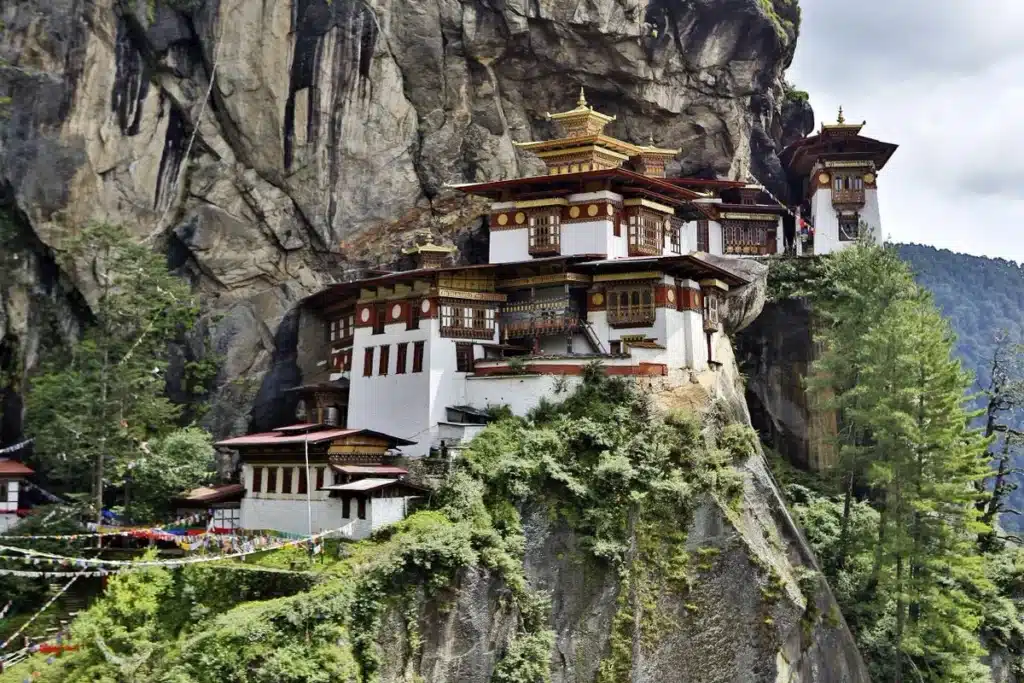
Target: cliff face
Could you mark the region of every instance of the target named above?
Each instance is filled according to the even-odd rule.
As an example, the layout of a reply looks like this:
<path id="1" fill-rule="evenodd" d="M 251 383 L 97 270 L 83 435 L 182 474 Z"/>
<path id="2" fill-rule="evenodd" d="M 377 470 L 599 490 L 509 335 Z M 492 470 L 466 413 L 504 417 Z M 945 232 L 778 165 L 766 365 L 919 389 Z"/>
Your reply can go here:
<path id="1" fill-rule="evenodd" d="M 234 0 L 27 0 L 0 8 L 0 94 L 14 98 L 0 123 L 0 192 L 29 258 L 49 262 L 77 226 L 92 219 L 118 223 L 167 253 L 169 264 L 194 280 L 211 315 L 204 329 L 224 361 L 211 426 L 221 433 L 245 430 L 253 403 L 273 393 L 282 372 L 269 372 L 292 352 L 281 324 L 295 301 L 336 279 L 351 277 L 367 265 L 388 264 L 417 227 L 429 226 L 456 237 L 466 259 L 478 251 L 479 205 L 455 196 L 445 184 L 508 177 L 539 171 L 537 160 L 518 156 L 511 142 L 552 134 L 542 114 L 569 106 L 582 85 L 594 106 L 619 117 L 609 132 L 620 137 L 684 149 L 670 172 L 747 178 L 750 173 L 775 188 L 781 179 L 776 143 L 807 125 L 808 106 L 783 102 L 782 72 L 791 59 L 799 13 L 792 0 L 441 0 L 434 2 L 291 0 L 269 3 Z M 88 308 L 66 306 L 70 298 L 87 303 L 94 288 L 87 274 L 38 267 L 18 284 L 4 283 L 0 309 L 57 301 L 68 329 Z M 33 365 L 34 313 L 4 317 L 0 335 L 9 349 L 3 370 L 20 376 Z"/>

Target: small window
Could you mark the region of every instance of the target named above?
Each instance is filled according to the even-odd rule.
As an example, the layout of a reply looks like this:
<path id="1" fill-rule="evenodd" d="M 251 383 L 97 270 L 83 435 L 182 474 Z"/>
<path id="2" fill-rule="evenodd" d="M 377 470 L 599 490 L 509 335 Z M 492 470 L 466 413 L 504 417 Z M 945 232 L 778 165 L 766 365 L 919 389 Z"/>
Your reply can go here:
<path id="1" fill-rule="evenodd" d="M 305 467 L 300 467 L 298 477 L 298 485 L 297 494 L 307 494 L 308 490 L 307 472 Z"/>
<path id="2" fill-rule="evenodd" d="M 414 342 L 413 365 L 412 373 L 418 373 L 423 371 L 424 351 L 424 342 Z"/>
<path id="3" fill-rule="evenodd" d="M 253 467 L 252 487 L 251 489 L 253 493 L 262 492 L 263 476 L 263 467 Z"/>
<path id="4" fill-rule="evenodd" d="M 351 497 L 346 495 L 342 497 L 342 517 L 348 519 L 351 515 Z"/>
<path id="5" fill-rule="evenodd" d="M 292 485 L 293 481 L 293 468 L 284 466 L 282 474 L 282 493 L 289 494 L 293 493 Z"/>
<path id="6" fill-rule="evenodd" d="M 385 345 L 380 347 L 379 369 L 378 374 L 385 377 L 388 373 L 390 357 L 390 345 Z"/>
<path id="7" fill-rule="evenodd" d="M 358 499 L 358 518 L 362 520 L 366 520 L 367 508 L 367 501 L 365 497 L 361 496 Z"/>
<path id="8" fill-rule="evenodd" d="M 610 341 L 610 354 L 615 355 L 621 354 L 622 350 L 622 346 L 621 341 Z"/>
<path id="9" fill-rule="evenodd" d="M 421 301 L 415 300 L 409 302 L 407 309 L 407 330 L 419 329 L 421 317 Z"/>
<path id="10" fill-rule="evenodd" d="M 396 363 L 396 368 L 395 370 L 396 374 L 405 374 L 407 366 L 407 358 L 408 342 L 404 343 L 397 344 Z"/>
<path id="11" fill-rule="evenodd" d="M 378 304 L 374 309 L 374 323 L 372 333 L 375 334 L 384 334 L 387 318 L 387 308 L 386 304 Z"/>
<path id="12" fill-rule="evenodd" d="M 677 254 L 681 253 L 681 225 L 677 222 L 672 222 L 668 228 L 669 240 L 669 248 L 670 252 Z"/>
<path id="13" fill-rule="evenodd" d="M 709 220 L 699 220 L 697 224 L 697 251 L 708 253 L 710 251 L 709 246 Z"/>
<path id="14" fill-rule="evenodd" d="M 456 343 L 456 354 L 457 372 L 471 372 L 473 369 L 473 343 Z"/>
<path id="15" fill-rule="evenodd" d="M 266 493 L 277 493 L 277 467 L 267 467 L 267 486 Z"/>
<path id="16" fill-rule="evenodd" d="M 478 330 L 486 329 L 487 325 L 487 321 L 486 310 L 481 308 L 475 308 L 473 311 L 473 329 Z"/>
<path id="17" fill-rule="evenodd" d="M 616 237 L 621 237 L 621 214 L 616 213 L 613 220 L 613 235 Z"/>
<path id="18" fill-rule="evenodd" d="M 374 353 L 374 347 L 369 347 L 364 350 L 363 376 L 368 377 L 372 376 Z"/>
<path id="19" fill-rule="evenodd" d="M 324 484 L 325 468 L 323 467 L 316 467 L 316 490 L 319 490 L 323 488 Z"/>

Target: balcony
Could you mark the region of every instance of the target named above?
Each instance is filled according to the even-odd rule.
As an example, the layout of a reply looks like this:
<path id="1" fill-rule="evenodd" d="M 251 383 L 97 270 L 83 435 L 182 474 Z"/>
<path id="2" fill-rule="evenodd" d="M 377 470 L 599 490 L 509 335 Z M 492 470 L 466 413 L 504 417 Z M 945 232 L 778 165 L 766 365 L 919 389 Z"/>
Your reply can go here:
<path id="1" fill-rule="evenodd" d="M 637 307 L 619 308 L 614 309 L 608 308 L 607 315 L 608 324 L 614 327 L 650 327 L 655 323 L 656 317 L 655 307 L 651 305 L 641 306 Z"/>
<path id="2" fill-rule="evenodd" d="M 573 332 L 581 327 L 581 315 L 568 297 L 509 303 L 502 308 L 499 319 L 503 338 L 507 339 L 528 338 Z"/>
<path id="3" fill-rule="evenodd" d="M 489 340 L 493 338 L 494 332 L 493 327 L 467 327 L 459 325 L 442 325 L 440 328 L 440 336 L 445 338 L 468 339 L 476 339 Z"/>
<path id="4" fill-rule="evenodd" d="M 842 189 L 840 190 L 834 190 L 832 196 L 832 201 L 833 205 L 863 205 L 865 202 L 865 193 L 863 189 Z"/>

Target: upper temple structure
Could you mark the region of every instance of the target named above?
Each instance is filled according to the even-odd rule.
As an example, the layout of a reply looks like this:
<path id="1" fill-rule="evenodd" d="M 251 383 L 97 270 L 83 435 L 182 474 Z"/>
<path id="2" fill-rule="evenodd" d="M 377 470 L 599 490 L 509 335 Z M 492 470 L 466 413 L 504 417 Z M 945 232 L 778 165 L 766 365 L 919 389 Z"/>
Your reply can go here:
<path id="1" fill-rule="evenodd" d="M 419 490 L 404 481 L 405 470 L 395 458 L 453 454 L 484 427 L 490 407 L 506 406 L 520 416 L 576 382 L 594 362 L 609 374 L 647 378 L 684 378 L 716 368 L 716 349 L 725 341 L 721 317 L 734 292 L 749 282 L 728 258 L 830 253 L 861 238 L 881 240 L 875 178 L 896 147 L 860 136 L 861 126 L 840 121 L 790 146 L 781 154 L 792 190 L 789 207 L 760 186 L 743 181 L 669 177 L 670 162 L 681 150 L 625 142 L 604 133 L 614 118 L 593 110 L 581 90 L 576 108 L 547 116 L 563 128 L 562 137 L 517 145 L 545 162 L 547 175 L 455 186 L 460 192 L 488 199 L 489 253 L 487 263 L 459 266 L 455 246 L 436 243 L 431 234 L 402 250 L 415 261 L 415 268 L 331 286 L 304 301 L 300 348 L 321 349 L 318 366 L 303 368 L 305 384 L 297 387 L 299 424 L 220 443 L 242 453 L 244 494 L 239 525 L 305 534 L 352 523 L 362 536 L 402 515 Z"/>

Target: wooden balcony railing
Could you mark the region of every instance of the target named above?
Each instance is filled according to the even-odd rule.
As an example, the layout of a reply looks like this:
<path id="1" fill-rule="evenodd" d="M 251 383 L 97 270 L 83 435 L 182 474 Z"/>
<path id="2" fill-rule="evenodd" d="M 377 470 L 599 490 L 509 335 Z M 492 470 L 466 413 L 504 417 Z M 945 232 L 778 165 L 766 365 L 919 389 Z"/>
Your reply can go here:
<path id="1" fill-rule="evenodd" d="M 494 327 L 472 327 L 454 326 L 450 325 L 448 326 L 441 326 L 440 331 L 441 337 L 450 338 L 473 339 L 492 339 L 494 335 Z"/>
<path id="2" fill-rule="evenodd" d="M 865 194 L 863 189 L 843 189 L 841 190 L 834 190 L 832 196 L 832 203 L 835 205 L 863 205 L 865 202 Z"/>
<path id="3" fill-rule="evenodd" d="M 611 309 L 607 310 L 607 316 L 608 324 L 613 326 L 646 327 L 654 324 L 656 317 L 655 309 L 653 305 L 645 306 Z"/>

